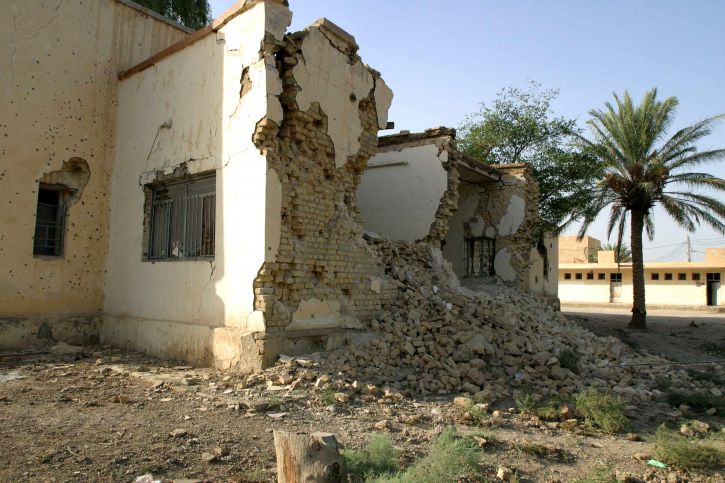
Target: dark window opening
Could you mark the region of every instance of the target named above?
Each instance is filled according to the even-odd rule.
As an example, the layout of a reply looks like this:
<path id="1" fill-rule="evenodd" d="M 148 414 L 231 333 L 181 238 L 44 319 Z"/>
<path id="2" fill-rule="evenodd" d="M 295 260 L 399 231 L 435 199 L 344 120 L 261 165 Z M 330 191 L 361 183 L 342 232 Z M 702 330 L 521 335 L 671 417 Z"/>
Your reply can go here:
<path id="1" fill-rule="evenodd" d="M 682 281 L 687 279 L 686 273 L 678 273 L 678 280 Z"/>
<path id="2" fill-rule="evenodd" d="M 692 280 L 695 281 L 700 281 L 701 279 L 701 274 L 699 273 L 693 273 L 692 276 Z"/>
<path id="3" fill-rule="evenodd" d="M 721 280 L 721 274 L 719 273 L 707 273 L 707 281 L 716 282 L 722 281 Z"/>
<path id="4" fill-rule="evenodd" d="M 604 273 L 598 273 L 598 280 L 606 280 L 606 274 Z"/>
<path id="5" fill-rule="evenodd" d="M 612 273 L 611 272 L 610 277 L 611 282 L 622 282 L 622 274 L 620 273 Z"/>
<path id="6" fill-rule="evenodd" d="M 68 189 L 63 187 L 50 185 L 39 185 L 35 225 L 35 233 L 33 243 L 33 255 L 58 257 L 63 255 L 63 244 L 66 210 L 65 202 Z"/>
<path id="7" fill-rule="evenodd" d="M 581 280 L 583 278 L 582 273 L 576 273 L 575 275 L 575 279 L 577 280 Z"/>
<path id="8" fill-rule="evenodd" d="M 587 280 L 593 280 L 594 278 L 594 274 L 593 272 L 589 272 L 588 274 L 587 272 Z"/>
<path id="9" fill-rule="evenodd" d="M 465 271 L 466 277 L 477 278 L 491 276 L 495 275 L 494 267 L 495 243 L 495 239 L 487 237 L 475 237 L 465 239 Z"/>
<path id="10" fill-rule="evenodd" d="M 564 273 L 564 279 L 566 280 L 570 280 L 572 278 L 571 273 Z"/>
<path id="11" fill-rule="evenodd" d="M 651 276 L 651 280 L 659 280 L 660 278 L 660 277 L 659 273 L 652 273 Z"/>
<path id="12" fill-rule="evenodd" d="M 664 278 L 666 280 L 673 280 L 673 274 L 671 273 L 665 273 Z"/>
<path id="13" fill-rule="evenodd" d="M 215 256 L 215 222 L 216 200 L 215 193 L 216 177 L 212 175 L 189 180 L 169 183 L 153 187 L 151 196 L 150 233 L 148 247 L 148 259 L 152 261 L 209 259 Z"/>

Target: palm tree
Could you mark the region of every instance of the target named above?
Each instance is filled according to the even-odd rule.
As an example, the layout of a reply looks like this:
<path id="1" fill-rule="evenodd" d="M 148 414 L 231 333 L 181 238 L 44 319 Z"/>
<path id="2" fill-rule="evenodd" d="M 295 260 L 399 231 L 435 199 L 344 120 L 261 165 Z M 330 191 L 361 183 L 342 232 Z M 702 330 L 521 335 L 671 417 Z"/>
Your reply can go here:
<path id="1" fill-rule="evenodd" d="M 615 94 L 616 107 L 607 101 L 605 110 L 591 110 L 588 124 L 593 136 L 592 141 L 579 137 L 582 148 L 592 152 L 595 158 L 604 165 L 606 173 L 593 192 L 591 206 L 579 213 L 582 224 L 578 237 L 583 238 L 589 226 L 600 212 L 609 207 L 608 236 L 616 228 L 620 244 L 629 217 L 630 223 L 633 281 L 633 304 L 630 328 L 646 329 L 646 311 L 642 235 L 645 230 L 651 241 L 654 236 L 653 207 L 658 204 L 681 226 L 691 232 L 703 221 L 721 233 L 725 233 L 725 204 L 714 197 L 696 193 L 697 188 L 725 192 L 725 180 L 710 174 L 691 170 L 704 163 L 725 159 L 725 149 L 698 151 L 696 142 L 711 133 L 713 124 L 725 115 L 710 117 L 680 130 L 667 140 L 666 132 L 673 120 L 678 101 L 674 96 L 658 102 L 656 88 L 647 92 L 639 105 L 635 107 L 627 90 L 621 99 Z"/>

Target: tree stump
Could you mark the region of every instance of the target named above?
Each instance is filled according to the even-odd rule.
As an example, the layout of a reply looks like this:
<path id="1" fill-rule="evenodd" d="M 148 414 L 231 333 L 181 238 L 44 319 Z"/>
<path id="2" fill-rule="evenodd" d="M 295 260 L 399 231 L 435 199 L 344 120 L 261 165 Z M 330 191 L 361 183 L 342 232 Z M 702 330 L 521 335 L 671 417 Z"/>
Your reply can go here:
<path id="1" fill-rule="evenodd" d="M 281 431 L 273 431 L 277 463 L 277 471 L 278 483 L 340 483 L 344 470 L 343 460 L 340 452 L 341 447 L 333 434 L 316 432 L 309 435 L 292 433 Z"/>

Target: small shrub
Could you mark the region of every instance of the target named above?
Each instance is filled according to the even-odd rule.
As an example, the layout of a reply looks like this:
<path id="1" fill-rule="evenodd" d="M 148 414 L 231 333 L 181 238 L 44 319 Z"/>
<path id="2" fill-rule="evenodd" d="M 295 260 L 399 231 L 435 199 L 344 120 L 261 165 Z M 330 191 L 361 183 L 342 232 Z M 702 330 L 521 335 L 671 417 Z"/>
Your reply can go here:
<path id="1" fill-rule="evenodd" d="M 342 454 L 348 474 L 359 477 L 365 480 L 396 472 L 398 469 L 399 451 L 395 448 L 391 439 L 388 435 L 379 434 L 374 436 L 370 442 L 361 451 L 343 450 Z"/>
<path id="2" fill-rule="evenodd" d="M 485 410 L 480 408 L 476 404 L 472 404 L 466 407 L 466 411 L 472 420 L 470 421 L 476 425 L 482 425 L 489 420 L 490 416 Z"/>
<path id="3" fill-rule="evenodd" d="M 531 414 L 534 410 L 536 406 L 536 402 L 531 394 L 524 394 L 524 395 L 516 399 L 516 406 L 518 410 L 521 414 Z"/>
<path id="4" fill-rule="evenodd" d="M 480 470 L 478 462 L 481 450 L 475 442 L 469 438 L 461 438 L 453 427 L 447 427 L 435 441 L 430 454 L 420 460 L 404 471 L 394 475 L 381 477 L 370 481 L 393 483 L 435 483 L 460 481 L 461 478 L 475 479 L 480 477 Z"/>
<path id="5" fill-rule="evenodd" d="M 561 367 L 567 369 L 576 374 L 579 374 L 579 369 L 578 364 L 581 357 L 580 355 L 570 350 L 565 350 L 560 353 L 559 358 L 559 362 Z"/>
<path id="6" fill-rule="evenodd" d="M 617 481 L 615 467 L 610 463 L 600 463 L 600 467 L 594 469 L 583 478 L 581 479 L 575 480 L 571 483 L 613 483 Z"/>
<path id="7" fill-rule="evenodd" d="M 544 420 L 553 421 L 557 420 L 559 416 L 559 411 L 556 405 L 548 401 L 546 404 L 539 406 L 534 410 L 534 414 L 540 418 Z"/>
<path id="8" fill-rule="evenodd" d="M 335 403 L 335 396 L 334 398 L 335 392 L 336 392 L 334 388 L 327 388 L 320 393 L 319 398 L 322 403 L 329 406 Z"/>
<path id="9" fill-rule="evenodd" d="M 578 414 L 584 418 L 585 422 L 591 426 L 598 427 L 604 432 L 612 434 L 620 432 L 628 427 L 629 422 L 624 412 L 624 404 L 620 398 L 608 393 L 601 392 L 593 388 L 589 388 L 578 395 L 576 402 L 576 409 Z"/>
<path id="10" fill-rule="evenodd" d="M 664 462 L 682 470 L 695 470 L 716 469 L 725 463 L 725 454 L 721 451 L 717 449 L 695 441 L 689 440 L 677 432 L 667 429 L 664 425 L 659 427 L 655 435 L 655 451 L 657 458 Z"/>

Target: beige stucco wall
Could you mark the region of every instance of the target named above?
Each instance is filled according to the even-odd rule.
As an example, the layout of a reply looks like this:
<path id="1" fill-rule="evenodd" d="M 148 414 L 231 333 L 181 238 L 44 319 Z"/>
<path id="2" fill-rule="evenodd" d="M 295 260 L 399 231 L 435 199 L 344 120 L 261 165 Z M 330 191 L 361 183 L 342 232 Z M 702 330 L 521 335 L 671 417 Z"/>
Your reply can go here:
<path id="1" fill-rule="evenodd" d="M 707 292 L 706 273 L 721 272 L 721 278 L 725 275 L 725 271 L 722 267 L 700 268 L 695 269 L 678 267 L 668 268 L 645 269 L 646 301 L 648 305 L 693 306 L 705 306 L 707 302 Z M 610 273 L 616 273 L 617 269 L 591 267 L 578 269 L 568 267 L 559 269 L 559 296 L 562 303 L 590 303 L 605 304 L 610 303 Z M 620 303 L 625 304 L 632 304 L 633 300 L 631 269 L 625 267 L 622 271 L 622 283 Z M 721 286 L 718 291 L 718 305 L 725 305 L 725 289 Z M 660 280 L 654 281 L 650 278 L 653 272 L 660 274 Z M 692 281 L 692 273 L 700 273 L 700 281 Z M 673 280 L 664 280 L 664 273 L 673 273 Z M 586 280 L 586 274 L 590 271 L 594 273 L 594 280 Z M 679 273 L 685 273 L 687 280 L 677 280 Z M 605 273 L 606 280 L 598 280 L 598 273 Z M 582 273 L 582 280 L 575 280 L 575 273 Z M 572 278 L 568 281 L 564 277 L 564 273 L 571 273 Z"/>
<path id="2" fill-rule="evenodd" d="M 558 238 L 550 235 L 545 235 L 543 241 L 546 250 L 544 255 L 539 251 L 537 247 L 531 247 L 530 254 L 531 266 L 529 270 L 528 291 L 533 294 L 539 296 L 549 299 L 558 299 Z"/>
<path id="3" fill-rule="evenodd" d="M 561 263 L 584 263 L 588 261 L 590 255 L 594 255 L 601 246 L 601 242 L 597 239 L 587 236 L 580 240 L 576 235 L 559 236 L 558 247 L 558 258 Z"/>
<path id="4" fill-rule="evenodd" d="M 279 187 L 273 175 L 267 176 L 266 158 L 251 142 L 258 122 L 265 118 L 281 121 L 282 110 L 277 97 L 282 87 L 272 59 L 260 54 L 260 46 L 267 33 L 280 40 L 292 15 L 281 3 L 259 3 L 235 17 L 218 30 L 123 81 L 119 89 L 118 140 L 112 183 L 110 239 L 102 340 L 166 356 L 177 354 L 197 363 L 231 364 L 230 360 L 217 360 L 239 356 L 241 338 L 251 330 L 265 330 L 262 316 L 254 311 L 254 280 L 265 258 L 274 258 L 274 247 L 279 241 Z M 183 168 L 190 174 L 216 172 L 216 240 L 214 261 L 147 262 L 142 259 L 144 234 L 144 185 L 156 179 L 158 173 L 167 174 Z"/>
<path id="5" fill-rule="evenodd" d="M 113 0 L 96 0 L 88 2 L 51 0 L 5 0 L 0 3 L 0 43 L 7 53 L 0 58 L 0 197 L 0 264 L 3 274 L 0 278 L 0 316 L 61 316 L 98 314 L 102 308 L 104 268 L 107 239 L 108 181 L 112 160 L 117 73 L 187 35 L 181 30 Z M 66 221 L 64 256 L 56 259 L 33 257 L 32 250 L 39 179 L 45 174 L 57 170 L 73 157 L 85 160 L 90 168 L 90 177 L 78 200 L 69 208 Z"/>
<path id="6" fill-rule="evenodd" d="M 394 240 L 416 241 L 426 237 L 435 219 L 435 215 L 448 183 L 448 175 L 442 164 L 447 161 L 447 151 L 440 151 L 436 144 L 426 144 L 402 149 L 380 152 L 370 160 L 358 192 L 359 207 L 364 220 L 364 229 Z M 384 166 L 391 163 L 396 165 Z"/>

